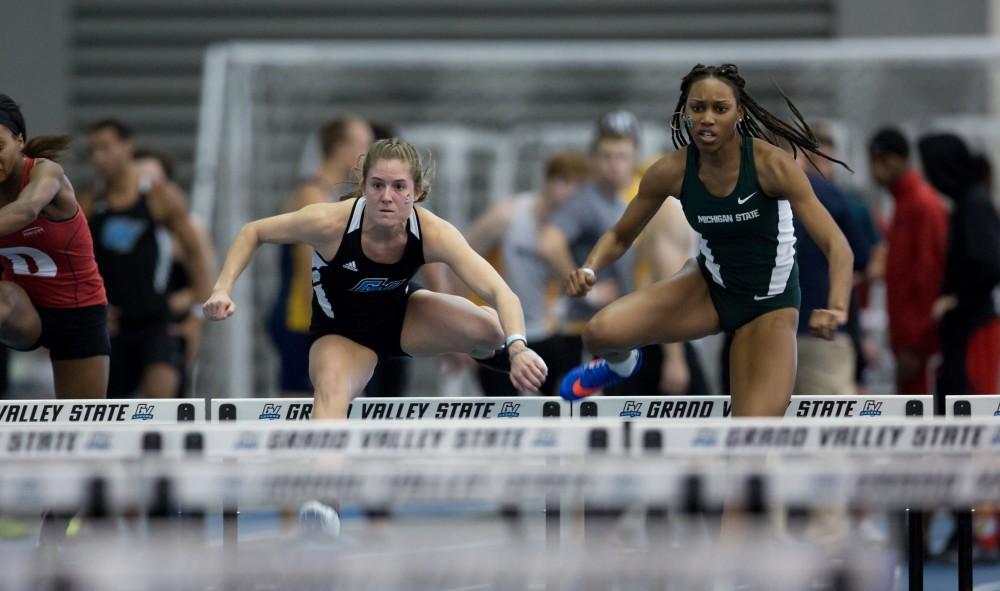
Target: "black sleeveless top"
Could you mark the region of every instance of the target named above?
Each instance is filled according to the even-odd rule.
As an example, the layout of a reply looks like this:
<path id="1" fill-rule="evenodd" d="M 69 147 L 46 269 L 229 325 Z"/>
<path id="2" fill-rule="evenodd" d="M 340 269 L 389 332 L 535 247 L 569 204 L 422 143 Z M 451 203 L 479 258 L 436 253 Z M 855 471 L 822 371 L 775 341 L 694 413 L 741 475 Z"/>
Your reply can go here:
<path id="1" fill-rule="evenodd" d="M 168 316 L 167 291 L 172 259 L 171 239 L 169 231 L 155 221 L 148 204 L 148 186 L 140 186 L 140 196 L 132 207 L 119 211 L 110 209 L 105 200 L 100 200 L 89 222 L 94 240 L 94 254 L 100 273 L 104 280 L 109 304 L 120 308 L 123 321 L 153 322 L 166 320 Z"/>
<path id="2" fill-rule="evenodd" d="M 423 248 L 419 218 L 415 206 L 407 222 L 408 240 L 401 258 L 396 263 L 384 264 L 370 260 L 363 254 L 361 242 L 366 197 L 361 197 L 355 200 L 344 236 L 337 252 L 331 261 L 327 261 L 314 250 L 312 272 L 313 295 L 310 333 L 349 329 L 369 331 L 393 316 L 398 306 L 405 306 L 411 279 L 424 262 Z"/>

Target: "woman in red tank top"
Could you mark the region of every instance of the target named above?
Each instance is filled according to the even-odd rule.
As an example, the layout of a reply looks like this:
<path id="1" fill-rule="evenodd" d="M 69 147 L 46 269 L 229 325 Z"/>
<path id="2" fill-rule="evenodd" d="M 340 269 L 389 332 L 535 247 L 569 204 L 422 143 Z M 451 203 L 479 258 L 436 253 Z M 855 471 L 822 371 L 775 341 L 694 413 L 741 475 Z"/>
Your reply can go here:
<path id="1" fill-rule="evenodd" d="M 107 328 L 107 302 L 103 283 L 94 260 L 92 239 L 88 225 L 76 201 L 74 190 L 56 159 L 68 145 L 69 137 L 40 136 L 28 141 L 23 117 L 18 106 L 9 96 L 0 94 L 0 290 L 0 344 L 15 350 L 31 350 L 41 346 L 48 348 L 52 362 L 56 396 L 60 398 L 104 398 L 107 390 L 110 347 Z"/>

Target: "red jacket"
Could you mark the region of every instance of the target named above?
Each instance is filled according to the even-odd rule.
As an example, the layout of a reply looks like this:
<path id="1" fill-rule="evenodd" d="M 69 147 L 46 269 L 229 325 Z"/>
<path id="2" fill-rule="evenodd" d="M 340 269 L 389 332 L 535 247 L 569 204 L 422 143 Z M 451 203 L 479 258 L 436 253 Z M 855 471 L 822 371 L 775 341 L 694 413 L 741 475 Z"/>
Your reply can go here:
<path id="1" fill-rule="evenodd" d="M 941 292 L 947 248 L 948 214 L 941 199 L 927 181 L 915 170 L 910 170 L 896 181 L 890 189 L 895 201 L 895 210 L 887 235 L 888 247 L 885 276 L 891 349 L 896 352 L 904 349 L 930 356 L 938 350 L 937 334 L 931 316 L 932 305 Z"/>

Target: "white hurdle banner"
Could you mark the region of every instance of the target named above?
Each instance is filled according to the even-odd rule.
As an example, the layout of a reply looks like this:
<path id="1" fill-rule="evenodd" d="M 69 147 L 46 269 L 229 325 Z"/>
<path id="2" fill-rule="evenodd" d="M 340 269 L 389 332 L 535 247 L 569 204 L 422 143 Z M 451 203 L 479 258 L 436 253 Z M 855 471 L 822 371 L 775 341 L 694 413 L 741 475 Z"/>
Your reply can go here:
<path id="1" fill-rule="evenodd" d="M 632 453 L 694 457 L 757 454 L 803 455 L 852 454 L 967 454 L 971 452 L 1000 453 L 1000 423 L 994 420 L 937 417 L 924 420 L 893 418 L 876 421 L 865 419 L 735 419 L 663 422 L 598 419 L 574 421 L 543 419 L 512 421 L 483 420 L 415 421 L 334 421 L 153 425 L 122 424 L 113 426 L 50 424 L 8 426 L 0 430 L 0 460 L 19 458 L 95 458 L 194 457 L 215 458 L 244 457 L 305 458 L 320 455 L 381 455 L 409 457 L 439 454 L 472 455 L 508 454 L 545 455 L 615 454 Z"/>
<path id="2" fill-rule="evenodd" d="M 383 423 L 332 421 L 289 422 L 268 424 L 248 423 L 142 426 L 131 424 L 110 428 L 93 425 L 79 426 L 49 424 L 0 428 L 0 460 L 23 458 L 97 458 L 118 459 L 199 457 L 212 458 L 266 457 L 299 458 L 328 454 L 359 455 L 478 455 L 505 454 L 534 455 L 606 453 L 622 453 L 625 448 L 625 435 L 620 422 L 557 422 L 547 419 L 516 421 L 391 421 Z"/>
<path id="3" fill-rule="evenodd" d="M 573 417 L 620 418 L 639 420 L 676 420 L 725 418 L 731 416 L 732 403 L 729 396 L 652 396 L 644 397 L 622 396 L 597 396 L 575 403 Z M 829 418 L 882 417 L 888 418 L 921 416 L 929 419 L 933 414 L 933 397 L 929 395 L 820 396 L 801 395 L 792 397 L 785 413 L 785 418 Z"/>
<path id="4" fill-rule="evenodd" d="M 634 453 L 659 455 L 702 456 L 761 454 L 821 455 L 829 453 L 868 454 L 924 453 L 961 454 L 986 451 L 993 453 L 1000 451 L 1000 423 L 980 419 L 960 420 L 939 417 L 927 420 L 891 419 L 870 422 L 858 419 L 847 421 L 812 419 L 791 422 L 781 419 L 735 419 L 697 423 L 685 422 L 666 424 L 647 421 L 634 424 L 631 430 L 631 449 Z"/>
<path id="5" fill-rule="evenodd" d="M 946 399 L 946 416 L 953 417 L 963 417 L 984 418 L 997 417 L 1000 421 L 1000 395 L 948 395 Z"/>
<path id="6" fill-rule="evenodd" d="M 349 404 L 347 420 L 448 420 L 566 418 L 570 417 L 570 403 L 557 398 L 536 396 L 519 397 L 448 397 L 356 398 Z M 310 420 L 314 401 L 310 398 L 227 398 L 211 400 L 211 419 L 216 422 L 237 421 L 295 421 Z"/>
<path id="7" fill-rule="evenodd" d="M 206 421 L 205 404 L 202 399 L 68 399 L 64 400 L 20 400 L 0 401 L 0 425 L 41 423 L 60 424 L 166 424 Z"/>
<path id="8" fill-rule="evenodd" d="M 502 420 L 592 418 L 669 421 L 725 418 L 731 416 L 731 400 L 728 396 L 595 397 L 574 403 L 551 397 L 496 397 L 357 398 L 349 404 L 348 419 L 368 422 L 394 420 L 467 420 L 490 419 Z M 228 398 L 210 400 L 194 399 L 22 400 L 0 401 L 0 426 L 27 424 L 166 424 L 205 421 L 207 416 L 216 422 L 266 422 L 308 421 L 312 417 L 313 403 L 312 398 Z M 933 407 L 932 396 L 879 395 L 875 396 L 793 396 L 784 416 L 798 418 L 894 418 L 908 416 L 931 418 Z M 999 412 L 1000 396 L 970 396 L 948 403 L 949 416 L 964 414 L 953 410 L 975 405 L 975 416 L 991 416 Z"/>

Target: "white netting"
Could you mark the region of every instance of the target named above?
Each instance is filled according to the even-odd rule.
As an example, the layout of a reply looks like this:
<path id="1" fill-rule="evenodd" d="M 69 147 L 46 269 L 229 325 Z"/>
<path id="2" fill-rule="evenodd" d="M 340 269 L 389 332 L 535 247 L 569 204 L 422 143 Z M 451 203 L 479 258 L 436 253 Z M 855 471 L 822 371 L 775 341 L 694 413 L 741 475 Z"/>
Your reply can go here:
<path id="1" fill-rule="evenodd" d="M 325 120 L 345 110 L 398 125 L 405 138 L 433 152 L 439 167 L 431 207 L 461 227 L 493 199 L 536 185 L 544 155 L 560 147 L 586 148 L 593 121 L 604 111 L 625 107 L 635 112 L 645 123 L 644 152 L 650 154 L 670 144 L 666 122 L 675 105 L 680 78 L 696 63 L 736 62 L 748 81 L 748 90 L 775 113 L 789 115 L 771 81 L 777 82 L 809 119 L 831 121 L 845 157 L 858 173 L 845 180 L 863 188 L 869 185 L 864 147 L 867 137 L 882 124 L 895 123 L 911 134 L 947 126 L 965 133 L 977 147 L 997 156 L 995 67 L 1000 45 L 992 41 L 923 39 L 814 42 L 653 44 L 593 42 L 589 43 L 231 44 L 210 49 L 205 70 L 194 197 L 195 209 L 210 222 L 216 246 L 223 252 L 244 222 L 276 213 L 310 157 L 309 137 Z M 263 326 L 277 289 L 277 248 L 264 248 L 244 275 L 235 294 L 240 310 L 234 318 L 210 329 L 196 385 L 197 394 L 244 396 L 274 392 L 273 351 Z M 432 372 L 412 385 L 416 395 L 437 394 Z"/>

